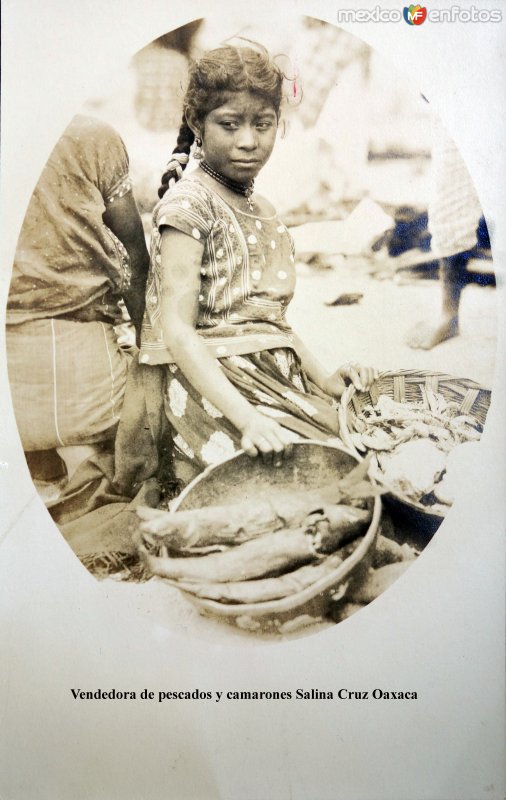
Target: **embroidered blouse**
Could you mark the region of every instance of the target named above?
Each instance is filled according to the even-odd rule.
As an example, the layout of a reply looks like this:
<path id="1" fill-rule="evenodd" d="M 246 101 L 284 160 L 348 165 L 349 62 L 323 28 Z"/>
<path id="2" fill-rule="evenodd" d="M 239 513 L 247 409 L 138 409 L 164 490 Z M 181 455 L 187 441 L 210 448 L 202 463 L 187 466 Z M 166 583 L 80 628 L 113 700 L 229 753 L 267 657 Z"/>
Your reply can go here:
<path id="1" fill-rule="evenodd" d="M 146 310 L 143 325 L 140 361 L 151 364 L 170 363 L 173 359 L 163 340 L 160 303 L 161 267 L 161 237 L 163 228 L 168 225 L 204 243 L 201 271 L 197 330 L 215 358 L 237 355 L 279 347 L 293 347 L 292 331 L 285 319 L 286 308 L 293 295 L 295 282 L 293 241 L 287 229 L 275 215 L 267 218 L 242 212 L 226 203 L 222 198 L 193 175 L 189 175 L 170 188 L 154 209 L 151 245 L 151 263 L 146 292 Z"/>
<path id="2" fill-rule="evenodd" d="M 118 301 L 130 283 L 130 267 L 128 254 L 124 246 L 103 221 L 102 215 L 108 207 L 131 190 L 128 156 L 120 136 L 109 126 L 96 119 L 78 115 L 74 118 L 57 143 L 44 168 L 31 198 L 18 241 L 8 301 L 7 320 L 9 324 L 20 324 L 30 320 L 60 316 L 81 321 L 99 320 L 114 322 L 122 319 Z"/>

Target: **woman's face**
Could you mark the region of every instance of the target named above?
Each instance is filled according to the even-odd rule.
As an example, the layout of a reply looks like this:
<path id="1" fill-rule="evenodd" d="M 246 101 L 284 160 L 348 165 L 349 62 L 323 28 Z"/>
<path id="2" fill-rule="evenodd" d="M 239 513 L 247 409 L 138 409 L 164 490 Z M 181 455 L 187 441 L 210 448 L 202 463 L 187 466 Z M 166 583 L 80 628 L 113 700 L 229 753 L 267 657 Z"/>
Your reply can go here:
<path id="1" fill-rule="evenodd" d="M 224 104 L 212 110 L 206 117 L 200 132 L 206 162 L 215 170 L 230 179 L 245 185 L 256 177 L 269 158 L 275 142 L 278 121 L 276 112 L 266 99 L 257 94 L 245 91 L 231 93 Z"/>

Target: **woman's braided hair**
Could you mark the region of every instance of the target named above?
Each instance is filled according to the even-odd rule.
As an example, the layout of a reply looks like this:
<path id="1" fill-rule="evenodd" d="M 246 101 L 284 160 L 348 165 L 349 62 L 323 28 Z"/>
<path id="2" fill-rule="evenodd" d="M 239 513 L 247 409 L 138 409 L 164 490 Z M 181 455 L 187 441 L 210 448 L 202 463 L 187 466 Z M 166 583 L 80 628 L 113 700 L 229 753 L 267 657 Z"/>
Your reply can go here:
<path id="1" fill-rule="evenodd" d="M 226 45 L 210 51 L 192 65 L 189 74 L 189 80 L 183 103 L 183 115 L 176 145 L 162 178 L 158 193 L 160 199 L 166 193 L 171 180 L 179 180 L 188 162 L 190 152 L 195 136 L 188 124 L 188 119 L 201 126 L 209 112 L 223 104 L 230 92 L 249 91 L 254 92 L 264 97 L 274 109 L 278 117 L 280 112 L 284 75 L 281 69 L 270 57 L 266 50 Z"/>

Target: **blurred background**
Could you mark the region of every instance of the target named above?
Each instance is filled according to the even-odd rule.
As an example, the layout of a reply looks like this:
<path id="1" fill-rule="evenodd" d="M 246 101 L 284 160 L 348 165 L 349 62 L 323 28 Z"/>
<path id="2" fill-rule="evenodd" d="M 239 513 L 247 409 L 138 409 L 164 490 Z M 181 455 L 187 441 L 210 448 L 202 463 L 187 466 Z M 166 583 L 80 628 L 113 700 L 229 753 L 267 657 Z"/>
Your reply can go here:
<path id="1" fill-rule="evenodd" d="M 427 369 L 470 378 L 491 387 L 496 343 L 496 316 L 493 269 L 489 253 L 472 263 L 474 279 L 463 292 L 460 317 L 460 335 L 429 350 L 413 350 L 403 342 L 407 330 L 416 320 L 437 321 L 441 304 L 437 255 L 431 251 L 426 211 L 431 189 L 431 106 L 404 76 L 359 39 L 334 26 L 305 16 L 270 20 L 269 25 L 244 20 L 238 11 L 195 21 L 156 39 L 134 55 L 128 70 L 105 80 L 101 94 L 89 99 L 82 111 L 112 124 L 124 139 L 130 158 L 135 193 L 148 237 L 161 174 L 176 141 L 189 62 L 206 50 L 243 37 L 265 45 L 272 55 L 277 55 L 287 78 L 283 118 L 273 156 L 256 181 L 257 189 L 275 205 L 284 222 L 291 227 L 297 250 L 298 288 L 289 313 L 290 322 L 330 370 L 347 360 L 355 360 L 385 369 Z"/>

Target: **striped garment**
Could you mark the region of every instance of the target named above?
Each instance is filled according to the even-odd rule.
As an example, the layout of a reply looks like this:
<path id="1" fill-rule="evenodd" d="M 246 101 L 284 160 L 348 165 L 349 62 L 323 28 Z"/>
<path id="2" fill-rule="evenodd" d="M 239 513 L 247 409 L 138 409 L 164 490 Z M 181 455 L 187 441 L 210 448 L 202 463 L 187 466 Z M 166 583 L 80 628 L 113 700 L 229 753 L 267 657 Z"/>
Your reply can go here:
<path id="1" fill-rule="evenodd" d="M 294 346 L 291 330 L 285 319 L 286 308 L 293 295 L 295 280 L 293 243 L 287 229 L 276 216 L 266 218 L 243 212 L 230 206 L 217 194 L 192 175 L 185 177 L 169 190 L 155 208 L 151 244 L 151 263 L 146 292 L 146 309 L 142 332 L 141 363 L 155 364 L 170 363 L 173 359 L 163 340 L 160 303 L 161 289 L 161 228 L 169 226 L 203 243 L 204 251 L 201 268 L 197 331 L 204 339 L 214 357 L 243 354 L 272 348 Z"/>
<path id="2" fill-rule="evenodd" d="M 54 319 L 32 320 L 21 325 L 7 326 L 7 349 L 9 376 L 16 419 L 24 451 L 46 450 L 67 445 L 88 444 L 108 439 L 112 436 L 118 423 L 122 404 L 129 358 L 118 346 L 113 326 L 102 322 L 79 322 Z"/>
<path id="3" fill-rule="evenodd" d="M 433 117 L 433 186 L 428 210 L 429 228 L 432 236 L 431 248 L 438 257 L 447 257 L 469 250 L 475 246 L 477 241 L 477 228 L 482 212 L 477 194 L 466 166 L 455 144 L 438 118 Z"/>

